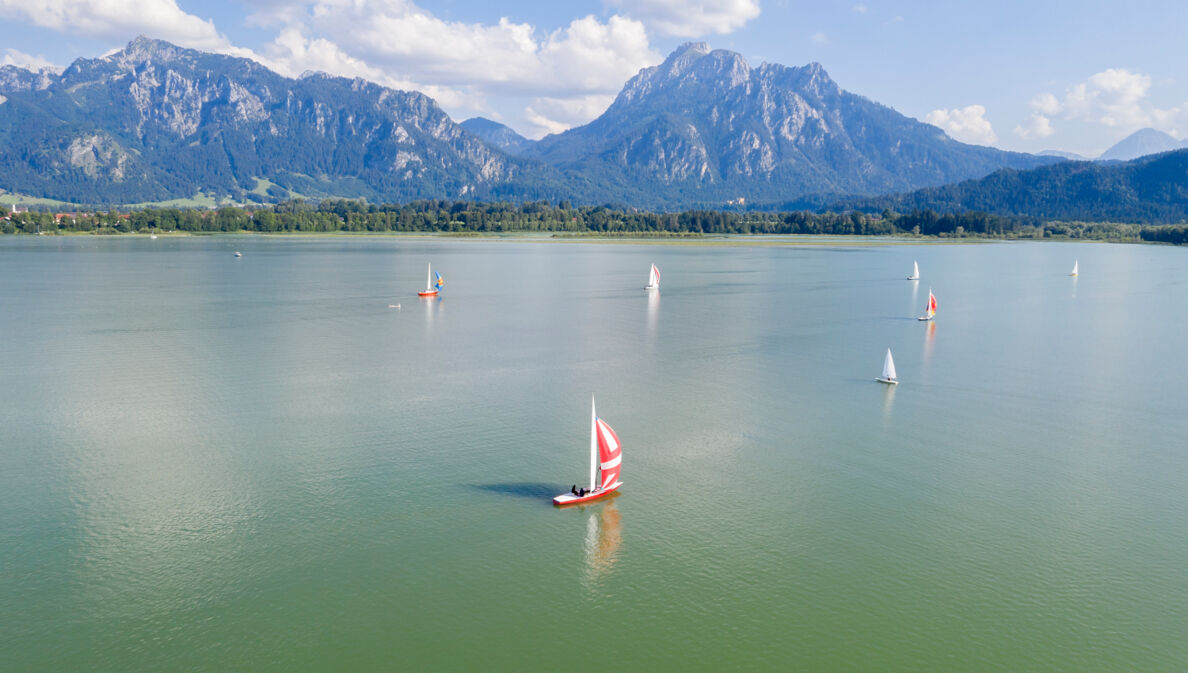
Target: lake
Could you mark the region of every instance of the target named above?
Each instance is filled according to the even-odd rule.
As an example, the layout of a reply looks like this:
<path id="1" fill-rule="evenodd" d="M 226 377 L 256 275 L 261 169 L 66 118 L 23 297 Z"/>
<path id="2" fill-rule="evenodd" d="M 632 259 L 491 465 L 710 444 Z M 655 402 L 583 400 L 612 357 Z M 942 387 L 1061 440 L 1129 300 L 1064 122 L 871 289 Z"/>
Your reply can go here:
<path id="1" fill-rule="evenodd" d="M 7 671 L 577 670 L 1034 671 L 1182 671 L 1188 659 L 1188 380 L 1188 249 L 1080 243 L 752 247 L 414 238 L 8 238 L 0 245 L 0 667 Z M 590 396 L 623 443 L 622 493 L 591 505 L 557 510 L 549 498 L 586 479 Z M 441 300 L 418 300 L 429 262 L 447 280 Z M 890 347 L 902 382 L 894 388 L 874 383 Z M 940 303 L 935 323 L 918 322 L 930 286 Z M 663 273 L 658 295 L 642 290 L 653 261 Z M 923 279 L 905 281 L 916 259 Z"/>

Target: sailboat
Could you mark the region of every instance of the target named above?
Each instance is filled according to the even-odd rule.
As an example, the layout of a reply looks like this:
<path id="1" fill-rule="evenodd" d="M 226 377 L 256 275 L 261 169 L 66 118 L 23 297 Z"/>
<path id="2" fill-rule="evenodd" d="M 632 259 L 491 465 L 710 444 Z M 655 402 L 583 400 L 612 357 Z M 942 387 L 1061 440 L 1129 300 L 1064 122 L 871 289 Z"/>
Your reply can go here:
<path id="1" fill-rule="evenodd" d="M 881 376 L 875 379 L 879 382 L 893 385 L 898 383 L 896 371 L 890 348 L 888 348 L 886 354 Z"/>
<path id="2" fill-rule="evenodd" d="M 937 307 L 937 301 L 930 288 L 929 290 L 928 301 L 926 305 L 925 315 L 918 317 L 918 320 L 923 321 L 929 321 L 934 319 Z"/>
<path id="3" fill-rule="evenodd" d="M 658 290 L 660 286 L 660 273 L 656 265 L 652 263 L 649 275 L 648 283 L 644 288 L 648 290 Z"/>
<path id="4" fill-rule="evenodd" d="M 618 479 L 621 467 L 621 447 L 617 436 L 607 423 L 597 417 L 592 397 L 590 449 L 590 477 L 589 488 L 576 493 L 576 485 L 573 491 L 553 497 L 553 505 L 567 505 L 590 501 L 604 496 L 618 489 L 622 482 Z"/>
<path id="5" fill-rule="evenodd" d="M 431 263 L 427 268 L 427 279 L 425 291 L 418 292 L 418 296 L 426 297 L 437 296 L 440 290 L 444 284 L 444 280 L 439 272 L 436 275 L 436 281 L 433 280 L 433 273 L 431 270 Z"/>
<path id="6" fill-rule="evenodd" d="M 1078 272 L 1079 260 L 1075 260 L 1074 262 L 1074 266 L 1070 274 L 1068 275 L 1073 276 L 1078 276 Z"/>
<path id="7" fill-rule="evenodd" d="M 908 280 L 919 280 L 920 276 L 919 271 L 918 264 L 915 260 L 913 263 L 913 269 L 912 274 L 905 278 Z"/>

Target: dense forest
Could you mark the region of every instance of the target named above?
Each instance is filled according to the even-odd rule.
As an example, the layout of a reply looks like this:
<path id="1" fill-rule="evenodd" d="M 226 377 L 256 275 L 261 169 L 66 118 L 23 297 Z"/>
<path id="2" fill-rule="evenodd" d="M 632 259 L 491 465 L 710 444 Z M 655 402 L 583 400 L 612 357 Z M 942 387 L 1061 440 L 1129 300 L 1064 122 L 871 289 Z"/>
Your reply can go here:
<path id="1" fill-rule="evenodd" d="M 1051 220 L 1077 220 L 1182 225 L 1188 223 L 1188 149 L 1143 157 L 1127 163 L 1065 162 L 1025 171 L 1004 169 L 981 179 L 919 190 L 907 194 L 858 198 L 840 202 L 823 197 L 795 206 L 814 209 L 827 207 L 875 212 L 889 209 L 901 212 L 932 210 L 943 213 L 977 211 L 1008 217 L 1024 214 Z"/>
<path id="2" fill-rule="evenodd" d="M 389 232 L 554 232 L 566 234 L 638 235 L 767 234 L 868 235 L 1016 238 L 1064 238 L 1127 241 L 1153 241 L 1180 244 L 1188 242 L 1188 225 L 1153 226 L 1133 224 L 1047 221 L 1032 217 L 992 215 L 978 212 L 940 213 L 930 210 L 872 213 L 852 211 L 846 213 L 689 211 L 678 213 L 656 213 L 597 206 L 573 206 L 566 202 L 494 203 L 436 200 L 378 205 L 359 200 L 330 199 L 314 204 L 299 199 L 255 208 L 226 207 L 213 210 L 154 208 L 129 212 L 95 210 L 69 213 L 39 212 L 11 213 L 0 220 L 3 233 L 90 233 L 101 234 L 171 232 L 245 232 L 270 233 Z"/>

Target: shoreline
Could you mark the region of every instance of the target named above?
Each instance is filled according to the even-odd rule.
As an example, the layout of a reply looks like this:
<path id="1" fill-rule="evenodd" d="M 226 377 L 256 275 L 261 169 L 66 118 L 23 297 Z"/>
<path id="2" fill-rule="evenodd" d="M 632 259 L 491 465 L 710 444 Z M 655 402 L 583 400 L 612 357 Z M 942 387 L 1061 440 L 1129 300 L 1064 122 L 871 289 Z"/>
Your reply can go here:
<path id="1" fill-rule="evenodd" d="M 86 231 L 60 231 L 49 234 L 12 233 L 1 236 L 41 238 L 53 237 L 136 238 L 177 238 L 340 239 L 392 239 L 447 240 L 489 242 L 496 241 L 545 243 L 586 243 L 620 245 L 668 245 L 714 247 L 863 247 L 922 245 L 967 245 L 1020 242 L 1091 243 L 1158 245 L 1174 245 L 1166 242 L 1141 240 L 1073 238 L 1069 237 L 1023 238 L 968 236 L 956 237 L 924 236 L 911 237 L 862 235 L 800 234 L 766 234 L 644 235 L 573 234 L 569 232 L 433 232 L 349 232 L 345 231 L 323 232 L 196 232 L 176 231 L 152 233 L 128 232 L 99 234 Z"/>

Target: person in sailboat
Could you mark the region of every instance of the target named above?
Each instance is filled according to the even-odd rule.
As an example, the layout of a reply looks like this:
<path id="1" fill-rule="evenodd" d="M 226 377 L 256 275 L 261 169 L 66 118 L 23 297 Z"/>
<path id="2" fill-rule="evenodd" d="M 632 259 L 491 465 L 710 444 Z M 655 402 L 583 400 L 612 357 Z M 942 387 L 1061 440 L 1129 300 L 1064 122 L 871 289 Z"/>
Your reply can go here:
<path id="1" fill-rule="evenodd" d="M 578 495 L 576 484 L 575 484 L 571 486 L 571 493 L 576 496 Z"/>

